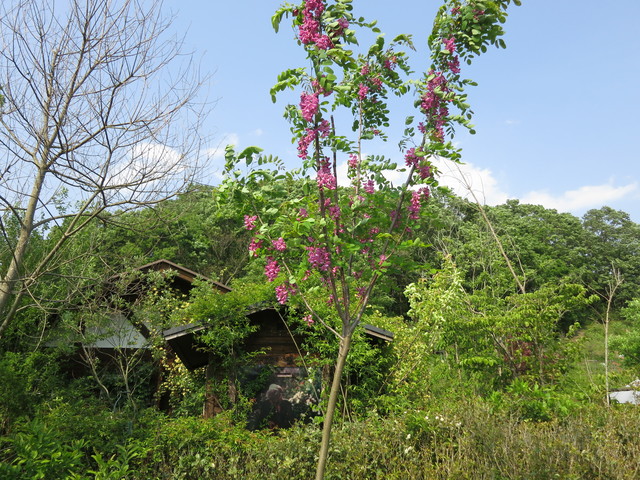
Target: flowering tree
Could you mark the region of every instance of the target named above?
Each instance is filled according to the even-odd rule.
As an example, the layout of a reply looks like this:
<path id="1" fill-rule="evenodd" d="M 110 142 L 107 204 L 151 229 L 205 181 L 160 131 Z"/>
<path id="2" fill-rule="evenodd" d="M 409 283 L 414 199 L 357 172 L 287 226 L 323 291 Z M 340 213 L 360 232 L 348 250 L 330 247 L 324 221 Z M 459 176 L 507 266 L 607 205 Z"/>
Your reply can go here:
<path id="1" fill-rule="evenodd" d="M 419 78 L 412 77 L 405 48 L 413 49 L 411 37 L 402 34 L 388 43 L 374 23 L 352 15 L 352 0 L 308 0 L 299 5 L 285 5 L 277 11 L 272 20 L 276 32 L 284 18 L 292 18 L 297 42 L 305 50 L 310 67 L 284 70 L 272 90 L 272 97 L 288 88 L 301 89 L 299 104 L 286 106 L 285 117 L 290 121 L 301 167 L 287 172 L 281 160 L 260 154 L 258 147 L 250 147 L 238 153 L 227 147 L 227 180 L 224 189 L 234 192 L 250 209 L 245 218 L 246 228 L 254 233 L 249 249 L 253 256 L 265 258 L 265 275 L 275 286 L 278 301 L 302 307 L 307 323 L 320 323 L 340 341 L 325 417 L 322 443 L 316 479 L 323 478 L 328 450 L 333 415 L 353 333 L 361 321 L 376 283 L 399 264 L 402 250 L 421 243 L 412 237 L 412 228 L 437 181 L 430 159 L 437 156 L 460 161 L 460 153 L 451 142 L 455 125 L 471 129 L 471 115 L 463 88 L 473 83 L 461 77 L 460 62 L 468 63 L 490 45 L 504 47 L 502 26 L 510 0 L 446 0 L 437 14 L 429 41 L 431 56 L 426 72 Z M 415 91 L 416 115 L 406 118 L 404 134 L 399 144 L 403 162 L 400 166 L 384 156 L 365 155 L 365 141 L 387 141 L 385 130 L 389 125 L 389 97 L 403 95 Z M 357 53 L 356 31 L 368 30 L 376 36 L 372 46 Z M 399 186 L 388 180 L 391 171 L 403 172 L 406 180 Z"/>

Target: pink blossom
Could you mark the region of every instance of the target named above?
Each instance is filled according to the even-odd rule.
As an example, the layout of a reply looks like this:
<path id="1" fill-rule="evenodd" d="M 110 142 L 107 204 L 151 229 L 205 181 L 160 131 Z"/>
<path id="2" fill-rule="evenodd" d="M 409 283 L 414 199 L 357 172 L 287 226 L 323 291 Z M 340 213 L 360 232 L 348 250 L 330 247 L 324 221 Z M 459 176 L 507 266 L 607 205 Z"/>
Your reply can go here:
<path id="1" fill-rule="evenodd" d="M 329 252 L 323 247 L 308 247 L 308 260 L 311 266 L 321 271 L 327 271 L 330 266 L 330 259 Z"/>
<path id="2" fill-rule="evenodd" d="M 244 225 L 246 229 L 250 231 L 254 229 L 255 229 L 255 221 L 256 223 L 258 217 L 257 216 L 253 216 L 245 215 L 244 218 Z"/>
<path id="3" fill-rule="evenodd" d="M 333 43 L 330 38 L 326 35 L 322 35 L 320 36 L 316 36 L 315 41 L 317 47 L 321 50 L 328 50 L 334 47 Z"/>
<path id="4" fill-rule="evenodd" d="M 375 89 L 380 89 L 382 85 L 382 80 L 381 78 L 376 76 L 371 79 L 372 84 L 374 85 Z"/>
<path id="5" fill-rule="evenodd" d="M 300 208 L 299 213 L 299 217 L 302 218 L 306 218 L 308 217 L 308 213 L 306 209 L 304 208 Z"/>
<path id="6" fill-rule="evenodd" d="M 317 130 L 318 134 L 323 138 L 325 138 L 329 135 L 330 131 L 330 125 L 328 121 L 324 119 L 320 122 L 320 123 Z"/>
<path id="7" fill-rule="evenodd" d="M 337 220 L 340 216 L 341 212 L 340 207 L 336 205 L 333 205 L 329 207 L 329 215 L 335 220 Z"/>
<path id="8" fill-rule="evenodd" d="M 451 72 L 455 74 L 459 74 L 461 70 L 460 69 L 460 64 L 458 56 L 454 56 L 448 63 L 448 66 Z"/>
<path id="9" fill-rule="evenodd" d="M 279 285 L 275 287 L 276 297 L 277 301 L 281 304 L 286 304 L 289 295 L 289 291 L 286 285 L 282 284 L 284 285 Z"/>
<path id="10" fill-rule="evenodd" d="M 426 87 L 426 91 L 421 98 L 421 109 L 426 114 L 433 131 L 433 137 L 442 142 L 444 138 L 444 128 L 449 111 L 442 98 L 442 96 L 450 92 L 447 81 L 442 72 L 436 72 L 430 71 Z"/>
<path id="11" fill-rule="evenodd" d="M 257 256 L 257 250 L 262 247 L 262 241 L 257 239 L 254 237 L 251 241 L 249 246 L 249 250 L 252 256 Z"/>
<path id="12" fill-rule="evenodd" d="M 307 0 L 305 4 L 303 12 L 303 21 L 299 29 L 299 37 L 301 42 L 306 45 L 314 42 L 319 33 L 320 27 L 319 19 L 325 8 L 325 6 L 322 0 Z"/>
<path id="13" fill-rule="evenodd" d="M 347 19 L 345 18 L 341 18 L 337 20 L 337 22 L 338 26 L 334 28 L 331 32 L 331 37 L 335 39 L 336 38 L 341 37 L 344 33 L 345 30 L 349 27 L 349 23 Z"/>
<path id="14" fill-rule="evenodd" d="M 288 283 L 280 285 L 275 288 L 276 294 L 276 298 L 280 304 L 285 304 L 288 300 L 290 295 L 295 295 L 297 292 L 296 286 Z"/>
<path id="15" fill-rule="evenodd" d="M 277 251 L 282 252 L 286 250 L 286 244 L 283 238 L 281 237 L 276 240 L 273 240 L 272 243 L 273 246 Z"/>
<path id="16" fill-rule="evenodd" d="M 318 13 L 316 14 L 321 14 L 325 9 L 324 0 L 307 0 L 305 3 L 305 9 L 314 10 Z"/>
<path id="17" fill-rule="evenodd" d="M 269 282 L 273 282 L 277 277 L 280 271 L 280 268 L 277 261 L 271 257 L 267 257 L 267 263 L 265 267 L 265 274 Z"/>
<path id="18" fill-rule="evenodd" d="M 321 94 L 325 96 L 329 96 L 332 92 L 324 89 L 318 80 L 314 78 L 315 79 L 312 79 L 311 83 L 313 90 L 318 97 Z"/>
<path id="19" fill-rule="evenodd" d="M 317 20 L 310 16 L 305 15 L 304 22 L 300 25 L 299 32 L 299 37 L 300 41 L 304 44 L 310 44 L 314 42 L 319 32 L 320 24 Z"/>
<path id="20" fill-rule="evenodd" d="M 307 323 L 308 326 L 310 326 L 314 324 L 314 322 L 313 318 L 311 314 L 308 314 L 303 317 L 303 321 Z"/>
<path id="21" fill-rule="evenodd" d="M 359 159 L 358 155 L 354 154 L 350 154 L 349 158 L 348 163 L 349 168 L 355 169 L 357 168 L 359 163 Z"/>
<path id="22" fill-rule="evenodd" d="M 375 190 L 375 184 L 373 180 L 369 179 L 364 185 L 363 188 L 366 193 L 373 194 Z"/>
<path id="23" fill-rule="evenodd" d="M 418 174 L 423 181 L 431 176 L 431 169 L 430 165 L 427 160 L 423 159 L 422 159 L 417 168 Z"/>
<path id="24" fill-rule="evenodd" d="M 330 190 L 335 190 L 337 186 L 337 181 L 331 170 L 329 161 L 326 157 L 325 159 L 319 162 L 319 166 L 317 174 L 317 183 L 319 188 L 326 188 Z"/>
<path id="25" fill-rule="evenodd" d="M 405 164 L 410 167 L 414 167 L 418 165 L 420 158 L 415 152 L 415 148 L 412 148 L 408 149 L 405 155 Z"/>
<path id="26" fill-rule="evenodd" d="M 305 134 L 301 136 L 298 142 L 298 158 L 308 158 L 308 148 L 311 143 L 316 139 L 317 131 L 311 128 L 308 128 L 305 133 Z"/>
<path id="27" fill-rule="evenodd" d="M 451 37 L 447 39 L 442 39 L 442 43 L 444 44 L 446 50 L 451 54 L 453 54 L 456 50 L 455 37 L 451 36 L 453 37 Z"/>
<path id="28" fill-rule="evenodd" d="M 308 122 L 312 122 L 317 112 L 319 107 L 319 103 L 317 94 L 313 94 L 305 92 L 301 94 L 300 106 L 303 119 Z"/>
<path id="29" fill-rule="evenodd" d="M 394 70 L 397 64 L 397 58 L 396 56 L 392 56 L 384 60 L 384 65 L 387 70 Z"/>
<path id="30" fill-rule="evenodd" d="M 330 125 L 327 120 L 323 119 L 320 123 L 317 129 L 310 128 L 306 129 L 305 134 L 299 139 L 298 144 L 298 157 L 303 159 L 308 157 L 308 149 L 311 144 L 320 137 L 325 138 L 329 135 L 330 129 Z"/>
<path id="31" fill-rule="evenodd" d="M 410 203 L 408 207 L 409 213 L 409 218 L 413 220 L 419 219 L 419 213 L 421 208 L 421 204 L 420 200 L 421 196 L 420 192 L 416 191 L 413 191 Z"/>
<path id="32" fill-rule="evenodd" d="M 369 90 L 369 87 L 361 83 L 360 85 L 359 83 L 358 95 L 361 100 L 364 100 L 366 97 Z"/>
<path id="33" fill-rule="evenodd" d="M 370 70 L 369 64 L 366 64 L 361 67 L 361 72 L 360 70 L 361 75 L 365 76 L 369 74 Z"/>

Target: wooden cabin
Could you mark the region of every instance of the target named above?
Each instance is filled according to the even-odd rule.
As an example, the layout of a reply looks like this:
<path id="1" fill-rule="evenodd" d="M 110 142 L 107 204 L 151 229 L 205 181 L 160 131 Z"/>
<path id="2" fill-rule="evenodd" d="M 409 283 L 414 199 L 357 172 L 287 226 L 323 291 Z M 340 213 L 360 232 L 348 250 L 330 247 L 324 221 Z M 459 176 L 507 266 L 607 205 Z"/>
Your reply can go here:
<path id="1" fill-rule="evenodd" d="M 310 373 L 300 361 L 307 354 L 302 349 L 303 337 L 293 334 L 286 322 L 286 310 L 270 305 L 255 305 L 247 310 L 247 317 L 256 330 L 247 337 L 243 350 L 256 353 L 253 365 L 242 367 L 241 375 L 248 380 L 259 377 L 265 381 L 263 391 L 255 393 L 257 401 L 265 395 L 268 389 L 277 385 L 282 388 L 282 394 L 292 401 L 307 405 L 318 397 L 320 386 L 320 376 L 312 382 L 308 381 Z M 85 351 L 91 351 L 103 358 L 114 358 L 118 355 L 135 355 L 137 351 L 147 356 L 144 351 L 148 349 L 150 331 L 147 325 L 133 322 L 131 312 L 126 306 L 113 316 L 111 324 L 104 326 L 102 331 L 92 332 L 95 340 L 82 346 Z M 164 330 L 162 335 L 168 347 L 168 354 L 178 358 L 189 371 L 206 367 L 207 383 L 223 381 L 230 373 L 222 371 L 220 358 L 211 355 L 199 341 L 199 334 L 204 333 L 213 323 L 191 323 Z M 167 260 L 163 259 L 142 266 L 136 269 L 143 273 L 155 271 L 170 272 L 167 288 L 188 295 L 197 279 L 207 280 L 220 293 L 227 293 L 232 290 L 227 286 L 209 279 L 191 270 Z M 129 284 L 123 274 L 110 278 L 105 288 L 106 293 L 111 291 L 110 285 L 115 285 L 124 279 L 125 286 L 120 295 L 127 305 L 133 305 L 143 297 L 150 287 L 144 278 L 133 276 Z M 363 323 L 364 332 L 372 342 L 390 342 L 393 336 L 391 332 Z M 205 417 L 213 416 L 221 411 L 222 402 L 213 395 L 212 388 L 206 388 L 207 393 L 203 412 Z M 229 399 L 233 402 L 237 394 L 234 389 L 237 382 L 231 381 L 229 385 Z M 162 380 L 163 372 L 158 370 L 154 383 L 157 388 Z M 304 384 L 306 391 L 301 393 L 299 386 Z M 166 397 L 160 405 L 168 405 Z"/>

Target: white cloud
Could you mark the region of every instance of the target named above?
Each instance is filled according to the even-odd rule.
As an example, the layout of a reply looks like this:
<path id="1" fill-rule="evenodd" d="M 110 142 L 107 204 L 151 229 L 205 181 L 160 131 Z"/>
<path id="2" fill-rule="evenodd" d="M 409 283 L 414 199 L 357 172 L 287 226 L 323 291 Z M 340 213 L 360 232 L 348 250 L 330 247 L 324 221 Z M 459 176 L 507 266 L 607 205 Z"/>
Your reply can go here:
<path id="1" fill-rule="evenodd" d="M 597 208 L 621 199 L 626 196 L 637 190 L 638 186 L 636 182 L 622 186 L 614 186 L 611 179 L 607 184 L 599 185 L 591 185 L 583 186 L 577 189 L 567 191 L 559 195 L 553 195 L 546 191 L 533 191 L 524 195 L 521 200 L 525 203 L 538 204 L 561 211 L 570 212 L 579 211 L 591 208 Z"/>
<path id="2" fill-rule="evenodd" d="M 456 195 L 474 202 L 478 201 L 483 204 L 490 205 L 497 205 L 505 203 L 509 198 L 519 198 L 522 203 L 539 205 L 562 212 L 577 214 L 591 208 L 597 208 L 612 203 L 638 191 L 638 183 L 634 182 L 623 186 L 615 186 L 612 178 L 608 183 L 600 185 L 589 185 L 557 194 L 542 190 L 535 190 L 519 195 L 510 194 L 503 189 L 495 175 L 490 169 L 477 167 L 471 163 L 459 164 L 440 158 L 431 159 L 439 172 L 438 179 L 441 185 L 451 188 Z M 348 185 L 349 181 L 347 174 L 347 161 L 337 165 L 338 181 L 340 185 Z M 398 172 L 385 172 L 385 176 L 396 185 L 404 181 L 406 173 Z"/>
<path id="3" fill-rule="evenodd" d="M 185 158 L 176 150 L 163 144 L 141 143 L 134 146 L 130 152 L 130 157 L 112 166 L 109 171 L 106 185 L 118 188 L 131 186 L 136 189 L 141 185 L 156 182 L 168 176 L 174 176 L 181 173 L 186 167 Z"/>
<path id="4" fill-rule="evenodd" d="M 476 200 L 484 204 L 493 205 L 504 203 L 509 197 L 507 193 L 501 189 L 491 170 L 479 168 L 470 163 L 458 164 L 442 158 L 434 158 L 433 163 L 437 168 L 440 173 L 438 177 L 440 184 L 451 188 L 456 195 L 474 201 Z"/>
<path id="5" fill-rule="evenodd" d="M 337 180 L 339 185 L 344 186 L 349 185 L 351 181 L 348 177 L 348 161 L 345 160 L 337 165 Z M 403 172 L 396 170 L 387 170 L 382 173 L 386 179 L 391 182 L 396 186 L 404 183 L 406 179 L 407 172 Z"/>
<path id="6" fill-rule="evenodd" d="M 447 160 L 435 159 L 434 163 L 440 171 L 439 180 L 441 184 L 449 187 L 459 196 L 473 201 L 477 200 L 484 204 L 493 205 L 503 204 L 508 198 L 519 198 L 522 203 L 541 205 L 545 207 L 563 212 L 577 213 L 592 208 L 598 208 L 604 205 L 610 204 L 625 197 L 638 190 L 638 183 L 636 182 L 621 186 L 615 186 L 613 179 L 604 184 L 598 185 L 588 185 L 556 194 L 543 190 L 535 190 L 519 195 L 507 193 L 501 186 L 491 170 L 479 168 L 470 163 L 462 164 L 456 164 Z"/>
<path id="7" fill-rule="evenodd" d="M 239 144 L 239 136 L 234 133 L 224 133 L 221 139 L 216 147 L 209 148 L 204 151 L 205 157 L 212 160 L 223 160 L 225 155 L 225 149 L 227 145 L 233 145 L 237 147 Z"/>

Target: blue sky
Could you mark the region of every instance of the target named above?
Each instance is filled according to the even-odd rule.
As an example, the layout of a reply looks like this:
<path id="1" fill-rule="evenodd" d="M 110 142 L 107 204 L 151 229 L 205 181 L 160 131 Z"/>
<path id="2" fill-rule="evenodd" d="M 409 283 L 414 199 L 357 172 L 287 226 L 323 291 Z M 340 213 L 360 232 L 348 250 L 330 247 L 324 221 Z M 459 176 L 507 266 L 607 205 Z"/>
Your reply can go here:
<path id="1" fill-rule="evenodd" d="M 640 168 L 638 154 L 640 95 L 640 37 L 637 33 L 640 4 L 638 0 L 603 2 L 599 0 L 522 0 L 522 7 L 512 7 L 505 28 L 507 49 L 490 51 L 462 73 L 480 84 L 468 91 L 477 135 L 460 134 L 455 140 L 463 149 L 464 167 L 443 174 L 442 183 L 449 184 L 461 195 L 467 190 L 456 177 L 463 176 L 482 200 L 491 205 L 513 198 L 581 216 L 589 209 L 606 205 L 628 212 L 635 222 L 640 222 Z M 222 165 L 219 155 L 227 142 L 241 148 L 254 144 L 293 163 L 297 154 L 282 114 L 286 101 L 272 103 L 268 92 L 280 70 L 304 65 L 304 56 L 293 40 L 293 33 L 286 23 L 278 35 L 271 29 L 270 16 L 282 2 L 269 0 L 237 0 L 224 2 L 193 0 L 165 0 L 165 7 L 175 13 L 174 28 L 186 34 L 185 45 L 195 52 L 203 74 L 212 74 L 205 90 L 213 107 L 205 125 L 210 152 L 217 150 L 204 180 L 214 182 Z M 389 39 L 399 33 L 412 33 L 418 50 L 411 65 L 417 70 L 428 64 L 426 42 L 439 1 L 431 0 L 354 0 L 354 13 L 376 20 Z M 400 159 L 394 136 L 381 152 Z M 410 112 L 411 101 L 407 101 L 407 108 L 399 113 L 397 124 Z"/>

